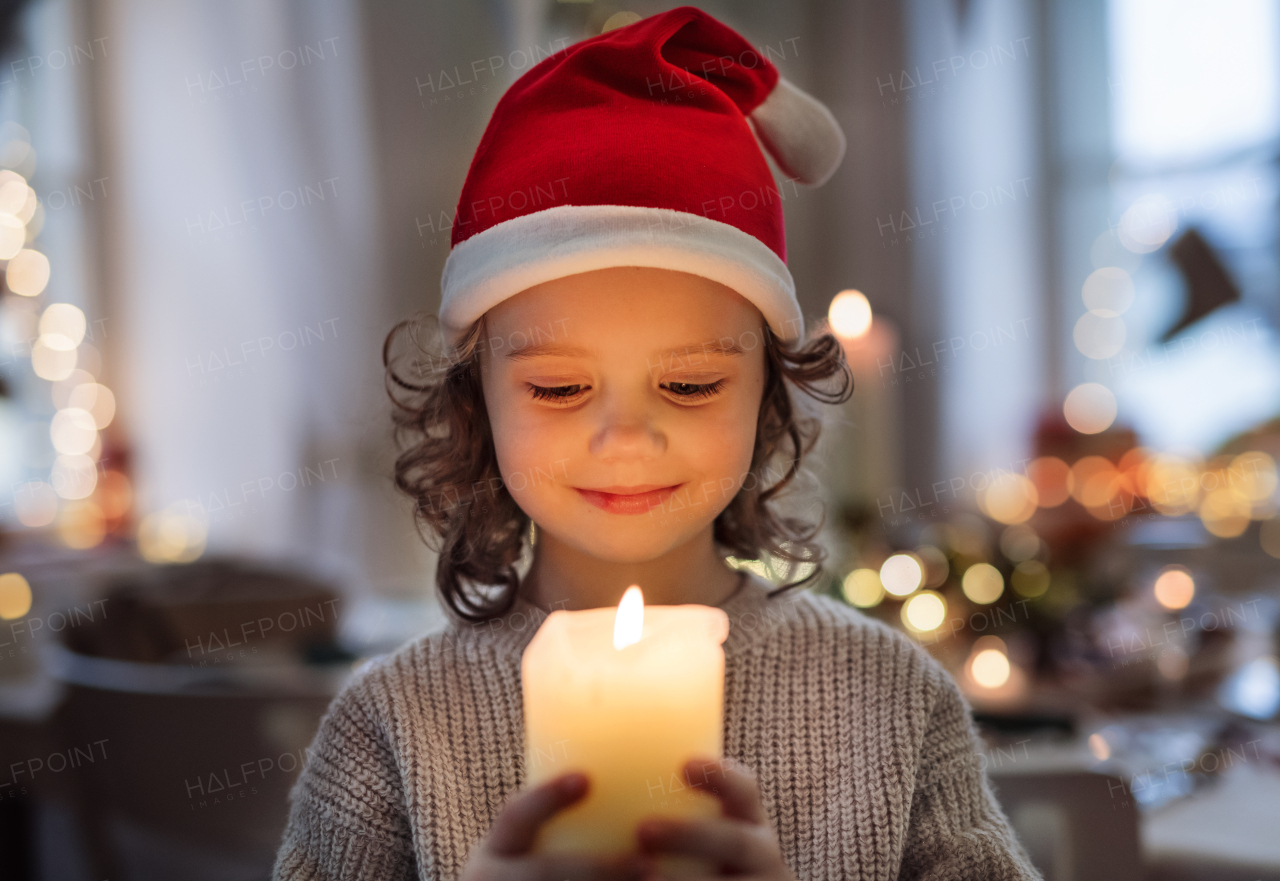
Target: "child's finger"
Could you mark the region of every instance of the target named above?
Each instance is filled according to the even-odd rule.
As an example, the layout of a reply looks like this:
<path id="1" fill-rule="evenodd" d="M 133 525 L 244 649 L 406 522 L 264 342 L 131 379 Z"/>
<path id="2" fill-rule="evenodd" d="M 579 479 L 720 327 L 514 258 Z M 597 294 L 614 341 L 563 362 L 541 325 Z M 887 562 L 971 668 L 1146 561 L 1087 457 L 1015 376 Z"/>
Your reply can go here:
<path id="1" fill-rule="evenodd" d="M 755 775 L 745 766 L 731 758 L 719 759 L 696 757 L 687 762 L 685 766 L 686 776 L 692 786 L 715 795 L 722 802 L 724 816 L 758 824 L 767 824 L 767 818 L 764 812 Z"/>
<path id="2" fill-rule="evenodd" d="M 505 856 L 524 854 L 530 849 L 540 826 L 560 810 L 576 801 L 587 791 L 587 776 L 576 771 L 557 777 L 515 797 L 501 810 L 488 835 L 487 847 L 494 855 Z"/>
<path id="3" fill-rule="evenodd" d="M 736 873 L 755 874 L 771 864 L 774 857 L 772 843 L 763 836 L 767 831 L 762 827 L 736 820 L 717 818 L 675 820 L 659 818 L 653 818 L 641 822 L 636 831 L 645 854 L 665 853 L 702 858 Z"/>
<path id="4" fill-rule="evenodd" d="M 606 857 L 591 855 L 574 855 L 567 854 L 529 857 L 511 861 L 508 865 L 514 870 L 510 877 L 519 881 L 639 881 L 653 870 L 652 860 L 644 855 L 628 854 Z"/>

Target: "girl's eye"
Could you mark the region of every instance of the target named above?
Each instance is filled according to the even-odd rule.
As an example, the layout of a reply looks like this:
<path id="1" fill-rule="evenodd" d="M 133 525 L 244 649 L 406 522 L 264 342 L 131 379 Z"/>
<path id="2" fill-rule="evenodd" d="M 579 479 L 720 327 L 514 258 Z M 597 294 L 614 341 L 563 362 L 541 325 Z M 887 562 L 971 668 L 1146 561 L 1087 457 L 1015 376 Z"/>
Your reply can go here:
<path id="1" fill-rule="evenodd" d="M 534 385 L 530 385 L 531 394 L 535 399 L 557 401 L 567 400 L 577 395 L 583 387 L 581 384 L 552 387 L 541 387 Z"/>
<path id="2" fill-rule="evenodd" d="M 685 398 L 708 398 L 718 393 L 724 385 L 724 379 L 720 379 L 711 383 L 699 384 L 677 382 L 667 384 L 666 388 L 678 397 Z"/>

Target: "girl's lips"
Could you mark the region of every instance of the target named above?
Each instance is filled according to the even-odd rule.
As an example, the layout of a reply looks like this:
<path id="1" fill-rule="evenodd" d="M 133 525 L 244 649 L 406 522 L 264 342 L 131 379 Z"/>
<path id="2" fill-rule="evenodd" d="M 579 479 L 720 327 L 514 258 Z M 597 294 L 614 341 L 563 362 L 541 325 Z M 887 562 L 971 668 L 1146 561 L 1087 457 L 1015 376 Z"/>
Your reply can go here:
<path id="1" fill-rule="evenodd" d="M 652 489 L 641 492 L 621 493 L 575 488 L 586 501 L 610 513 L 621 514 L 636 514 L 647 513 L 653 509 L 662 505 L 682 484 Z"/>

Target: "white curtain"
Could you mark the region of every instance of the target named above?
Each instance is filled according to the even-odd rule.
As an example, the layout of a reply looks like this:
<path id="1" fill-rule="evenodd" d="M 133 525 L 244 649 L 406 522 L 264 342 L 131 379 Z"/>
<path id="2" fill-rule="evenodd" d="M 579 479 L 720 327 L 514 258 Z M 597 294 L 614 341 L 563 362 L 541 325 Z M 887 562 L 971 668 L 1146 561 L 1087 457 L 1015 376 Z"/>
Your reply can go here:
<path id="1" fill-rule="evenodd" d="M 293 559 L 345 578 L 394 578 L 416 551 L 381 464 L 388 421 L 378 352 L 390 320 L 380 295 L 379 220 L 362 45 L 356 3 L 212 2 L 172 4 L 142 0 L 111 0 L 100 12 L 110 54 L 99 75 L 108 77 L 105 143 L 111 168 L 114 264 L 110 303 L 114 369 L 123 425 L 132 444 L 140 515 L 176 504 L 209 515 L 209 551 Z"/>
<path id="2" fill-rule="evenodd" d="M 966 478 L 995 469 L 1015 470 L 1030 454 L 1029 436 L 1044 400 L 1048 365 L 1046 310 L 1040 277 L 1038 205 L 1047 197 L 1045 173 L 1038 167 L 1035 123 L 1037 102 L 1047 100 L 1036 92 L 1039 47 L 1029 4 L 1020 0 L 982 0 L 961 4 L 931 0 L 913 0 L 908 5 L 907 69 L 895 75 L 894 91 L 910 116 L 914 190 L 907 218 L 922 224 L 913 231 L 917 289 L 922 303 L 932 300 L 937 329 L 920 349 L 921 356 L 935 362 L 939 384 L 938 479 Z"/>

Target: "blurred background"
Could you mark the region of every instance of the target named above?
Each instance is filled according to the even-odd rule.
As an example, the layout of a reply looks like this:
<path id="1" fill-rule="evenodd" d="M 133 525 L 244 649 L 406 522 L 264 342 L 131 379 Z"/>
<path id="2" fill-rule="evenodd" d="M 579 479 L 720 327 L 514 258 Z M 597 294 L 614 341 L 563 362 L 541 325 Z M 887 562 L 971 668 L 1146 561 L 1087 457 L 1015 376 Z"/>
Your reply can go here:
<path id="1" fill-rule="evenodd" d="M 809 323 L 827 323 L 843 340 L 858 381 L 849 404 L 831 411 L 812 473 L 823 494 L 828 571 L 815 587 L 911 634 L 951 670 L 975 709 L 995 790 L 1045 878 L 1280 879 L 1280 527 L 1276 461 L 1280 456 L 1280 6 L 1272 0 L 795 0 L 698 3 L 834 111 L 850 141 L 845 164 L 825 187 L 805 188 L 776 171 L 788 228 L 789 261 Z M 295 781 L 323 708 L 356 666 L 444 623 L 433 590 L 434 565 L 390 479 L 393 451 L 380 359 L 381 341 L 397 319 L 435 308 L 460 186 L 495 101 L 523 70 L 566 45 L 679 4 L 649 2 L 192 2 L 9 0 L 0 4 L 0 602 L 0 862 L 8 879 L 266 879 Z M 735 562 L 780 581 L 787 576 L 767 559 Z"/>

